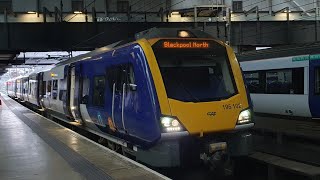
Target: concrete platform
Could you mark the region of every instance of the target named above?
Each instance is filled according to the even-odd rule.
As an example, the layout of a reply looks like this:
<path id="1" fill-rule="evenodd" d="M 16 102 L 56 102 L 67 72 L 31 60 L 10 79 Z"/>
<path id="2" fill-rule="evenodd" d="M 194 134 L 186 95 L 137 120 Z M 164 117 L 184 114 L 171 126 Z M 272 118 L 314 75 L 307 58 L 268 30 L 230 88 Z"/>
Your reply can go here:
<path id="1" fill-rule="evenodd" d="M 87 179 L 119 179 L 123 180 L 130 179 L 168 179 L 168 178 L 140 164 L 114 152 L 64 127 L 41 116 L 33 112 L 6 96 L 1 96 L 2 104 L 0 107 L 0 180 L 11 179 L 30 179 L 34 180 L 39 179 L 66 179 L 70 180 Z"/>

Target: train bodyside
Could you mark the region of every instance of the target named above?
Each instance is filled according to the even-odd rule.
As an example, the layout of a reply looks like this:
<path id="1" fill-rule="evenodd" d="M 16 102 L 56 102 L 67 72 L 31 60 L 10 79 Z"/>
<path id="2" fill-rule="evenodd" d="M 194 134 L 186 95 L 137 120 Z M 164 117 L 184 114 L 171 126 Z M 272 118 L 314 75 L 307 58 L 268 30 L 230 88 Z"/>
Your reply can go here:
<path id="1" fill-rule="evenodd" d="M 38 82 L 39 82 L 38 78 L 38 74 L 37 73 L 33 73 L 29 75 L 28 84 L 27 102 L 31 104 L 34 107 L 39 108 L 41 107 L 39 101 L 39 93 Z"/>
<path id="2" fill-rule="evenodd" d="M 7 93 L 9 96 L 14 98 L 16 96 L 15 91 L 16 93 L 16 86 L 15 79 L 9 79 L 6 83 L 7 89 Z"/>
<path id="3" fill-rule="evenodd" d="M 320 61 L 316 60 L 310 60 L 309 55 L 305 55 L 306 58 L 298 58 L 302 56 L 293 56 L 260 60 L 245 61 L 240 63 L 244 71 L 254 106 L 254 111 L 263 115 L 267 115 L 276 116 L 284 118 L 291 118 L 293 117 L 305 119 L 319 118 L 320 114 L 318 108 L 317 108 L 320 104 L 319 98 L 317 94 L 319 93 L 319 70 Z"/>
<path id="4" fill-rule="evenodd" d="M 37 88 L 39 105 L 49 111 L 58 118 L 77 122 L 90 131 L 111 137 L 119 144 L 129 147 L 134 146 L 133 150 L 125 149 L 127 153 L 135 156 L 138 160 L 154 166 L 179 166 L 188 160 L 199 160 L 200 153 L 208 153 L 210 148 L 215 149 L 215 143 L 227 142 L 230 156 L 248 155 L 251 135 L 246 130 L 253 126 L 250 107 L 239 65 L 231 48 L 220 42 L 210 39 L 143 39 L 103 53 L 97 53 L 70 63 L 56 66 L 50 70 L 38 73 L 38 85 L 32 87 Z M 179 43 L 183 45 L 194 44 L 195 48 L 188 49 L 164 48 L 165 43 Z M 29 77 L 29 82 L 34 78 Z"/>

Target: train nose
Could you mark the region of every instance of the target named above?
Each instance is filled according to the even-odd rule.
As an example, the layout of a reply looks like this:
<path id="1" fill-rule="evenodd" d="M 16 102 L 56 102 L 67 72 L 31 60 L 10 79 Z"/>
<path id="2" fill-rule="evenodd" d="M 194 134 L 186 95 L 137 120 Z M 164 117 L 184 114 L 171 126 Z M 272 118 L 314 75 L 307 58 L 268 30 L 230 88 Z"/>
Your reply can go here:
<path id="1" fill-rule="evenodd" d="M 171 99 L 169 99 L 169 103 L 171 108 L 172 115 L 178 118 L 181 123 L 186 129 L 190 134 L 199 134 L 225 131 L 234 129 L 238 122 L 239 116 L 244 109 L 242 103 L 236 103 L 240 100 L 236 97 L 234 97 L 229 99 L 220 101 L 195 103 L 193 102 L 183 102 Z M 247 117 L 241 116 L 242 120 Z"/>

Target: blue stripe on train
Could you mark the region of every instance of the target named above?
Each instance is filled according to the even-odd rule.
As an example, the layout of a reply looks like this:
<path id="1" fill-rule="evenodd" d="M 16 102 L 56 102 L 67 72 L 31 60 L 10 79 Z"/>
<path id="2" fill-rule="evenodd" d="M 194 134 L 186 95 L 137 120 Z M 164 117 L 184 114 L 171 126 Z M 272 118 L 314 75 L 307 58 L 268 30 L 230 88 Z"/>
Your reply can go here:
<path id="1" fill-rule="evenodd" d="M 315 92 L 315 83 L 316 81 L 315 76 L 316 76 L 315 72 L 316 68 L 320 68 L 320 60 L 310 60 L 309 63 L 309 105 L 310 111 L 312 115 L 313 118 L 319 118 L 320 116 L 320 94 L 317 95 Z"/>

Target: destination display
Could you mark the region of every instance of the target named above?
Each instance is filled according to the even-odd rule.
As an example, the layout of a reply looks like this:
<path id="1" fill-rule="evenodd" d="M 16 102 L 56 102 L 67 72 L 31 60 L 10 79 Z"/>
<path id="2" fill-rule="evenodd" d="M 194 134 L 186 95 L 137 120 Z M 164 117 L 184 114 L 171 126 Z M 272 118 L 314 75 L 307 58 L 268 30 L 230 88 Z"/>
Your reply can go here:
<path id="1" fill-rule="evenodd" d="M 188 41 L 190 42 L 183 41 L 185 42 L 177 41 L 164 41 L 163 44 L 163 48 L 183 48 L 181 49 L 188 48 L 202 48 L 206 49 L 209 48 L 209 43 L 205 41 L 201 42 L 202 41 Z"/>

